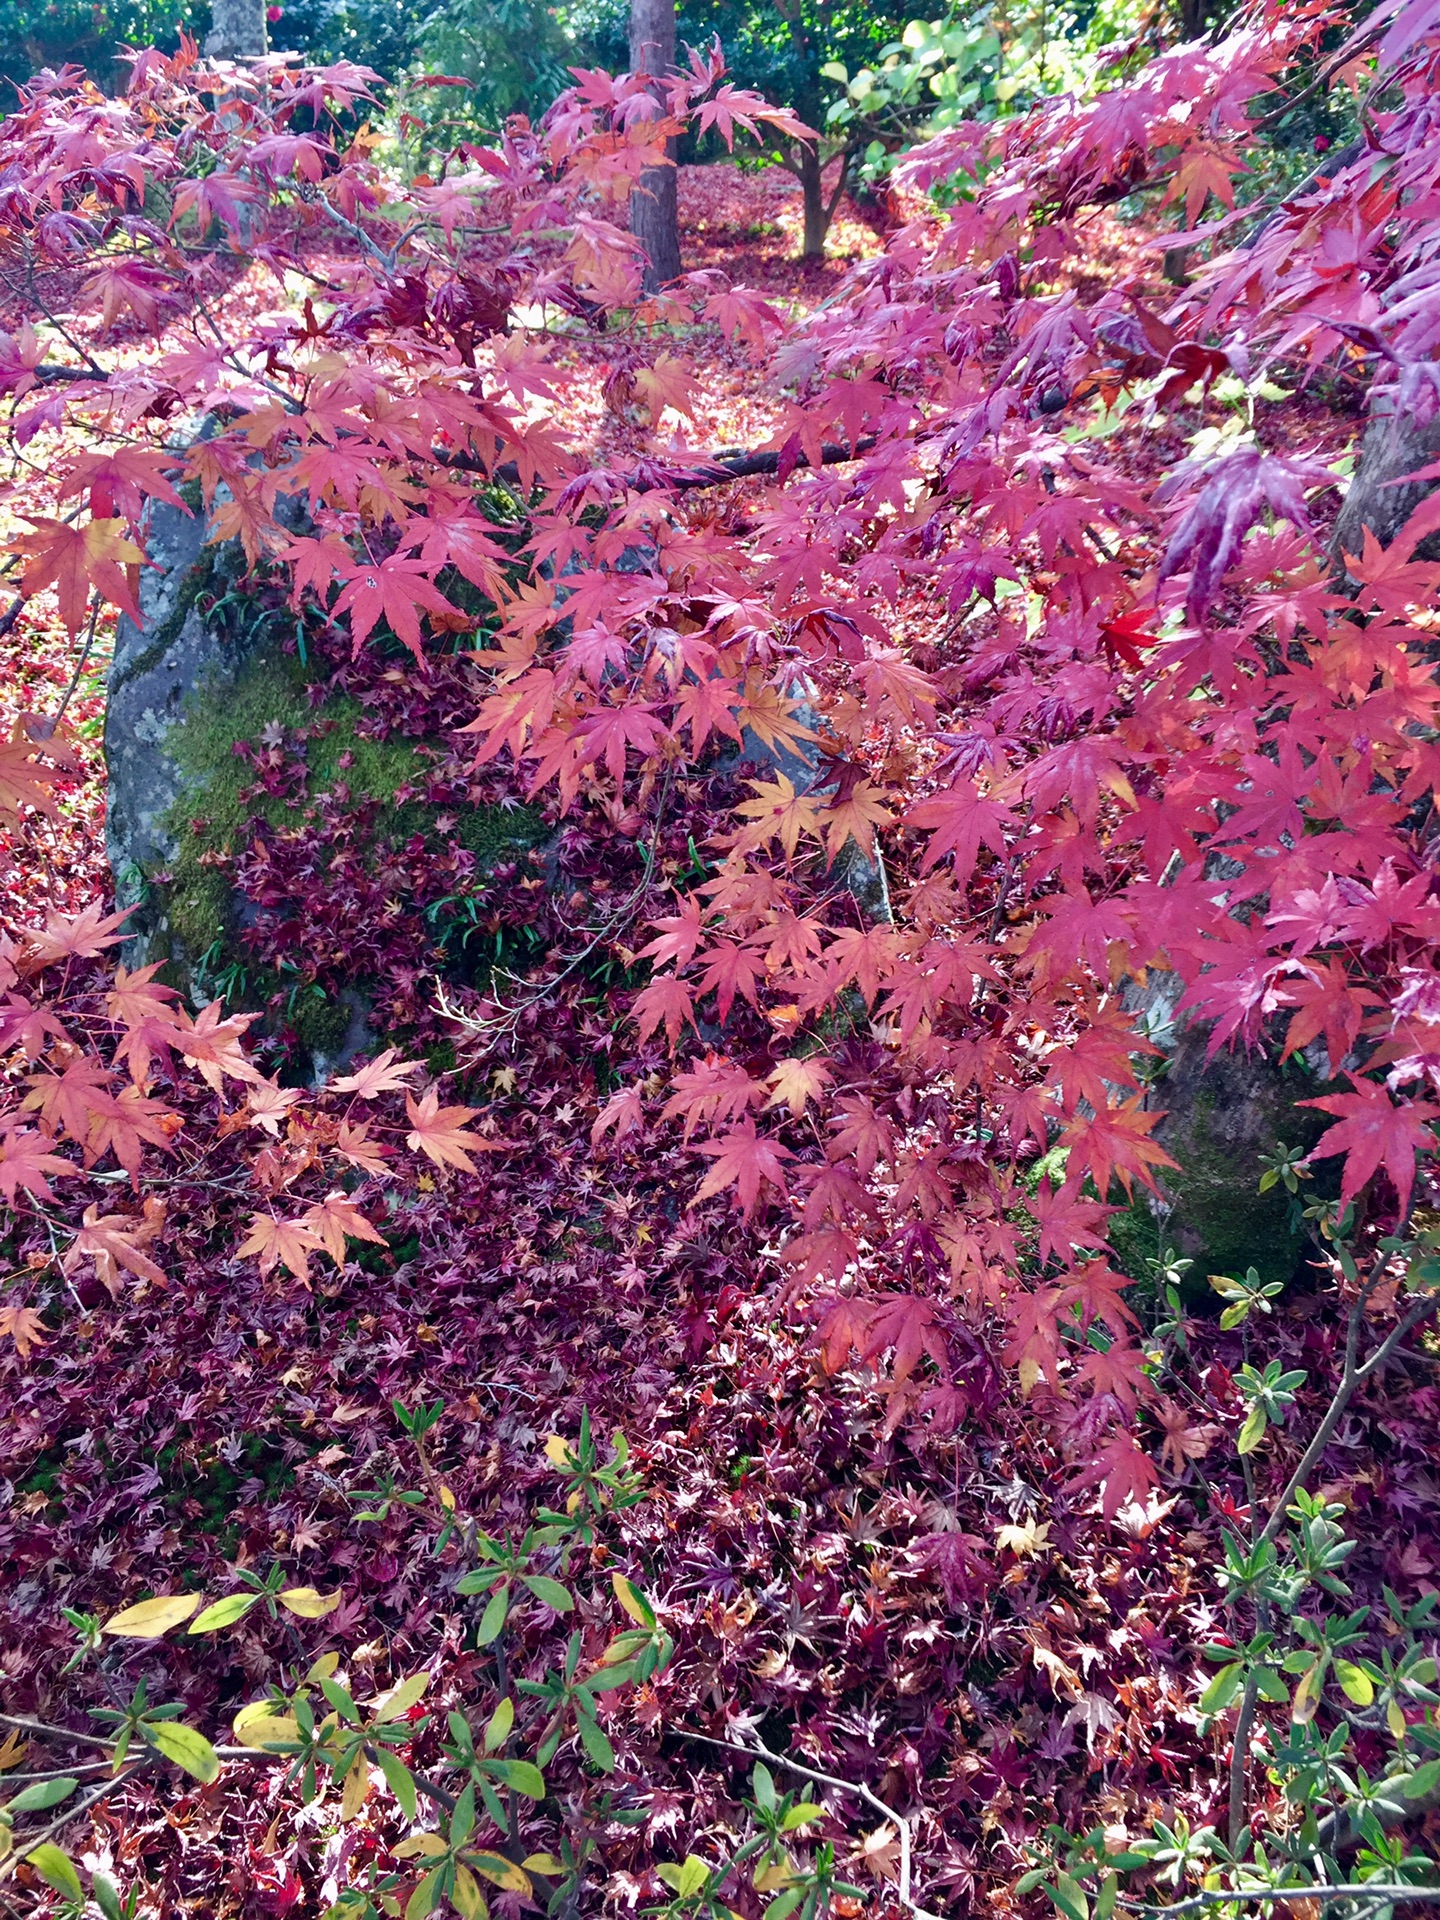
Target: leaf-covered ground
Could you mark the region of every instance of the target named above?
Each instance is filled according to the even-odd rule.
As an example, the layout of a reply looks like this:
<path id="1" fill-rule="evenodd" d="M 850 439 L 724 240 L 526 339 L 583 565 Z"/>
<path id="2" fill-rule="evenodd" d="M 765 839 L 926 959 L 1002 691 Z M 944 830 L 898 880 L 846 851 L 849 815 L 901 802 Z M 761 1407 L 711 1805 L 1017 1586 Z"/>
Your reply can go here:
<path id="1" fill-rule="evenodd" d="M 674 1125 L 669 1155 L 590 1135 L 608 1092 L 649 1065 L 577 985 L 525 1019 L 490 1086 L 486 1127 L 507 1147 L 472 1175 L 445 1173 L 359 1192 L 386 1240 L 306 1287 L 237 1255 L 243 1226 L 223 1179 L 174 1165 L 165 1179 L 168 1287 L 128 1283 L 116 1297 L 81 1274 L 47 1299 L 41 1338 L 0 1348 L 5 1408 L 0 1659 L 9 1711 L 70 1718 L 62 1669 L 74 1639 L 59 1609 L 101 1613 L 149 1590 L 225 1589 L 241 1567 L 343 1591 L 339 1611 L 310 1625 L 249 1626 L 220 1643 L 133 1650 L 122 1670 L 220 1728 L 284 1659 L 332 1648 L 367 1687 L 441 1661 L 457 1701 L 474 1669 L 452 1551 L 432 1554 L 430 1522 L 370 1495 L 417 1479 L 392 1403 L 444 1400 L 432 1462 L 460 1505 L 492 1528 L 521 1525 L 554 1490 L 543 1441 L 591 1419 L 627 1435 L 651 1492 L 594 1551 L 594 1585 L 620 1563 L 653 1593 L 680 1647 L 671 1671 L 615 1708 L 606 1723 L 644 1823 L 612 1843 L 606 1897 L 623 1910 L 657 1897 L 653 1868 L 731 1819 L 735 1769 L 693 1736 L 762 1737 L 915 1817 L 920 1897 L 955 1914 L 998 1905 L 1047 1819 L 1208 1817 L 1223 1791 L 1218 1750 L 1196 1730 L 1197 1647 L 1216 1629 L 1218 1531 L 1247 1497 L 1239 1478 L 1205 1479 L 1216 1432 L 1202 1416 L 1168 1436 L 1166 1493 L 1109 1524 L 977 1345 L 950 1419 L 889 1418 L 885 1393 L 862 1372 L 824 1376 L 804 1316 L 789 1309 L 763 1245 L 718 1204 L 692 1206 L 697 1170 Z M 383 1859 L 396 1834 L 381 1800 L 346 1826 L 333 1795 L 305 1813 L 259 1764 L 189 1791 L 130 1788 L 72 1851 L 136 1887 L 155 1916 L 319 1915 L 357 1854 Z M 1332 1497 L 1384 1512 L 1353 1567 L 1361 1599 L 1387 1584 L 1410 1596 L 1440 1581 L 1440 1489 L 1433 1467 L 1437 1399 L 1397 1377 L 1349 1416 L 1333 1454 Z M 599 456 L 663 448 L 672 430 L 703 451 L 757 444 L 773 418 L 743 356 L 712 342 L 690 357 L 695 420 L 646 418 L 603 343 L 558 346 L 559 410 L 589 427 Z M 858 218 L 839 223 L 831 266 L 795 271 L 796 198 L 788 182 L 715 168 L 684 176 L 689 265 L 714 260 L 776 299 L 813 305 L 876 240 Z M 80 757 L 56 822 L 33 821 L 6 855 L 6 918 L 12 931 L 53 906 L 73 911 L 106 896 L 97 733 L 107 635 L 102 624 L 68 707 Z M 0 680 L 21 713 L 54 714 L 75 674 L 76 653 L 42 597 L 6 633 Z M 883 1891 L 898 1872 L 893 1836 L 864 1806 L 831 1794 L 832 1831 L 858 1876 Z M 1322 1376 L 1337 1333 L 1302 1292 L 1267 1351 Z M 1208 1323 L 1190 1328 L 1215 1403 L 1246 1348 Z M 43 432 L 9 479 L 0 512 L 23 521 L 47 453 Z M 222 292 L 263 312 L 284 294 L 255 269 Z M 573 852 L 586 883 L 627 856 L 617 837 Z M 1153 269 L 1114 231 L 1095 270 Z M 542 1662 L 554 1639 L 543 1618 L 527 1630 L 524 1658 Z M 23 1910 L 44 1913 L 47 1896 L 30 1886 Z M 1139 459 L 1183 452 L 1151 440 Z"/>

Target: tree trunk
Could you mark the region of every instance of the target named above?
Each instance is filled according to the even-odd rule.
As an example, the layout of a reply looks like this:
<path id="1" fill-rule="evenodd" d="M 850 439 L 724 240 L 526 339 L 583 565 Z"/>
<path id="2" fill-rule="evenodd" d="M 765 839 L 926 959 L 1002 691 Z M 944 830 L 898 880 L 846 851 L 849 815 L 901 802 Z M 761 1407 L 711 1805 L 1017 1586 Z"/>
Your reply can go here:
<path id="1" fill-rule="evenodd" d="M 647 260 L 644 281 L 645 292 L 652 292 L 681 273 L 678 218 L 676 166 L 672 164 L 644 170 L 630 198 L 629 217 L 630 231 L 643 247 Z M 631 72 L 659 76 L 672 70 L 675 63 L 676 35 L 675 0 L 630 0 L 629 45 Z M 675 156 L 675 141 L 667 143 L 672 162 Z"/>
<path id="2" fill-rule="evenodd" d="M 206 39 L 205 50 L 208 56 L 236 60 L 262 58 L 267 51 L 266 0 L 212 0 L 212 29 Z"/>
<path id="3" fill-rule="evenodd" d="M 818 146 L 812 143 L 800 147 L 800 178 L 802 190 L 804 233 L 802 253 L 805 259 L 817 259 L 823 257 L 829 222 L 823 191 L 823 172 Z"/>
<path id="4" fill-rule="evenodd" d="M 1209 0 L 1179 0 L 1179 27 L 1181 39 L 1187 41 L 1199 38 L 1205 31 L 1206 18 L 1209 12 Z"/>
<path id="5" fill-rule="evenodd" d="M 1355 590 L 1344 564 L 1346 556 L 1361 557 L 1367 529 L 1383 547 L 1388 547 L 1411 514 L 1435 489 L 1434 479 L 1404 479 L 1433 463 L 1440 452 L 1440 413 L 1421 426 L 1409 417 L 1388 411 L 1373 417 L 1365 433 L 1358 464 L 1335 524 L 1331 553 L 1341 590 Z M 1431 534 L 1417 545 L 1413 558 L 1432 563 L 1440 558 L 1440 534 Z"/>

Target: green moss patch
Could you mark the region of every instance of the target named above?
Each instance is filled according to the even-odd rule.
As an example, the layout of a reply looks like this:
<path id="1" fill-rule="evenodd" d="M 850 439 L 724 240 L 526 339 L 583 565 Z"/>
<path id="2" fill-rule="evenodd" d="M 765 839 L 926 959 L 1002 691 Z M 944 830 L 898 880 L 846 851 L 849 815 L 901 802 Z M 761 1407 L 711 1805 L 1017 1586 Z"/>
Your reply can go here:
<path id="1" fill-rule="evenodd" d="M 257 818 L 279 831 L 295 831 L 307 809 L 328 796 L 337 815 L 366 810 L 366 839 L 378 854 L 420 834 L 440 844 L 452 839 L 475 854 L 481 866 L 540 844 L 547 830 L 536 808 L 435 807 L 402 795 L 422 783 L 428 766 L 446 750 L 441 740 L 377 739 L 357 731 L 364 709 L 354 697 L 334 696 L 312 705 L 313 671 L 294 656 L 270 651 L 253 658 L 231 686 L 196 701 L 166 742 L 185 776 L 185 792 L 166 820 L 177 849 L 164 881 L 162 896 L 172 959 L 205 987 L 254 1004 L 282 984 L 258 973 L 240 938 L 239 903 L 229 877 L 228 861 L 243 850 Z M 293 994 L 286 1021 L 309 1053 L 337 1050 L 350 1023 L 350 1009 L 312 983 Z M 302 791 L 283 794 L 257 793 L 257 768 L 236 747 L 283 739 L 291 752 L 300 741 L 306 766 Z"/>

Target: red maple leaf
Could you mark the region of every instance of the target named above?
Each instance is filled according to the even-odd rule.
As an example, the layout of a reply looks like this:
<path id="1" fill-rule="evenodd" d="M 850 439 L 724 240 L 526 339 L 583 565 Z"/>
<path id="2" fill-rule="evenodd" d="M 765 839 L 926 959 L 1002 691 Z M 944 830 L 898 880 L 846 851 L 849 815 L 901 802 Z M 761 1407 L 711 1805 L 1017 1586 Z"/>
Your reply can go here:
<path id="1" fill-rule="evenodd" d="M 1440 1104 L 1411 1098 L 1394 1103 L 1383 1086 L 1348 1075 L 1355 1090 L 1299 1102 L 1338 1117 L 1339 1124 L 1329 1127 L 1311 1151 L 1310 1158 L 1345 1154 L 1341 1195 L 1342 1203 L 1352 1198 L 1382 1166 L 1398 1193 L 1402 1213 L 1409 1207 L 1417 1154 L 1435 1151 L 1437 1142 L 1429 1122 L 1440 1115 Z"/>
<path id="2" fill-rule="evenodd" d="M 753 1118 L 747 1115 L 743 1121 L 718 1139 L 700 1143 L 698 1150 L 713 1157 L 714 1162 L 697 1192 L 696 1200 L 702 1200 L 733 1185 L 736 1189 L 743 1214 L 748 1218 L 756 1207 L 762 1186 L 772 1186 L 783 1195 L 785 1188 L 783 1161 L 794 1157 L 779 1140 L 757 1134 Z"/>
<path id="3" fill-rule="evenodd" d="M 982 845 L 1001 855 L 1006 849 L 1006 830 L 1018 824 L 1010 807 L 981 794 L 972 781 L 962 781 L 911 808 L 905 816 L 906 825 L 934 829 L 922 864 L 927 871 L 948 853 L 952 854 L 956 881 L 963 886 L 973 871 Z"/>
<path id="4" fill-rule="evenodd" d="M 1143 1503 L 1159 1483 L 1159 1473 L 1155 1463 L 1139 1446 L 1131 1434 L 1122 1430 L 1114 1434 L 1066 1485 L 1066 1493 L 1073 1494 L 1100 1483 L 1102 1512 L 1106 1520 L 1113 1520 L 1121 1508 L 1133 1502 Z"/>
<path id="5" fill-rule="evenodd" d="M 62 619 L 71 634 L 78 633 L 86 618 L 92 589 L 105 599 L 117 605 L 138 625 L 144 622 L 127 568 L 137 569 L 144 558 L 141 549 L 124 536 L 124 523 L 118 519 L 93 519 L 74 527 L 53 519 L 34 522 L 36 531 L 21 538 L 17 546 L 31 559 L 22 580 L 26 594 L 32 596 L 48 584 L 56 587 Z"/>
<path id="6" fill-rule="evenodd" d="M 0 1192 L 11 1206 L 15 1206 L 17 1189 L 23 1187 L 41 1200 L 54 1200 L 54 1195 L 45 1175 L 72 1175 L 78 1170 L 69 1162 L 50 1151 L 56 1143 L 52 1137 L 31 1129 L 15 1127 L 12 1121 L 0 1135 Z"/>
<path id="7" fill-rule="evenodd" d="M 349 613 L 353 648 L 357 652 L 383 617 L 423 668 L 425 659 L 420 634 L 419 609 L 466 622 L 466 617 L 443 596 L 427 576 L 428 568 L 423 560 L 391 556 L 379 563 L 354 564 L 344 572 L 346 581 L 332 611 L 336 617 Z"/>
<path id="8" fill-rule="evenodd" d="M 1089 1117 L 1078 1116 L 1071 1120 L 1059 1143 L 1071 1150 L 1066 1169 L 1066 1186 L 1078 1185 L 1087 1169 L 1102 1200 L 1108 1193 L 1112 1177 L 1118 1175 L 1128 1196 L 1132 1190 L 1132 1179 L 1136 1177 L 1153 1190 L 1157 1190 L 1151 1167 L 1177 1168 L 1178 1163 L 1149 1135 L 1164 1113 L 1142 1110 L 1143 1094 L 1138 1094 L 1120 1106 L 1103 1108 Z"/>

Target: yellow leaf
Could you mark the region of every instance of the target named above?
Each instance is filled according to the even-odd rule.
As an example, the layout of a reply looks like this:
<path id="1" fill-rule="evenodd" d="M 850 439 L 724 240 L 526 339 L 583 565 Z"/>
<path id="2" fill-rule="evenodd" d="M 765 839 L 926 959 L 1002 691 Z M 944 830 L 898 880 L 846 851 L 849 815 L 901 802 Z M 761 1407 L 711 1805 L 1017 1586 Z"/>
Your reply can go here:
<path id="1" fill-rule="evenodd" d="M 160 1596 L 120 1611 L 103 1624 L 102 1632 L 116 1636 L 148 1639 L 157 1638 L 190 1618 L 200 1605 L 202 1595 L 193 1594 Z"/>
<path id="2" fill-rule="evenodd" d="M 331 1678 L 340 1664 L 340 1653 L 334 1649 L 321 1654 L 311 1665 L 306 1676 L 307 1681 L 314 1682 L 322 1678 Z"/>
<path id="3" fill-rule="evenodd" d="M 424 1832 L 411 1835 L 394 1846 L 392 1851 L 400 1859 L 418 1858 L 431 1858 L 445 1854 L 448 1850 L 445 1842 L 439 1834 L 431 1832 Z"/>
<path id="4" fill-rule="evenodd" d="M 340 1603 L 342 1593 L 338 1589 L 328 1595 L 323 1595 L 314 1588 L 306 1586 L 279 1592 L 276 1597 L 287 1610 L 298 1617 L 309 1619 L 319 1619 L 334 1611 Z"/>
<path id="5" fill-rule="evenodd" d="M 342 1820 L 348 1822 L 360 1812 L 370 1792 L 369 1766 L 363 1754 L 358 1752 L 345 1777 L 340 1816 Z"/>
<path id="6" fill-rule="evenodd" d="M 1044 1550 L 1048 1544 L 1049 1534 L 1049 1523 L 1037 1523 L 1031 1517 L 1022 1525 L 1007 1524 L 997 1528 L 997 1546 L 1002 1550 L 1008 1550 L 1023 1558 L 1034 1557 Z"/>
<path id="7" fill-rule="evenodd" d="M 1318 1660 L 1302 1677 L 1294 1692 L 1290 1710 L 1292 1720 L 1298 1724 L 1308 1724 L 1314 1717 L 1319 1705 L 1324 1674 L 1324 1665 Z"/>
<path id="8" fill-rule="evenodd" d="M 522 1864 L 525 1869 L 550 1877 L 561 1877 L 567 1872 L 564 1863 L 552 1853 L 537 1853 L 526 1856 Z"/>
<path id="9" fill-rule="evenodd" d="M 528 1876 L 521 1868 L 502 1856 L 488 1852 L 480 1853 L 467 1853 L 466 1858 L 470 1867 L 503 1889 L 520 1893 L 528 1897 L 532 1894 L 532 1886 Z"/>
<path id="10" fill-rule="evenodd" d="M 1396 1740 L 1402 1740 L 1406 1737 L 1407 1725 L 1404 1714 L 1397 1701 L 1392 1698 L 1386 1704 L 1386 1720 L 1388 1729 Z"/>
<path id="11" fill-rule="evenodd" d="M 1335 1665 L 1336 1675 L 1343 1691 L 1350 1700 L 1361 1707 L 1368 1707 L 1374 1700 L 1374 1686 L 1370 1677 L 1361 1667 L 1342 1659 L 1337 1659 Z"/>
<path id="12" fill-rule="evenodd" d="M 254 1702 L 241 1709 L 232 1722 L 232 1731 L 236 1744 L 262 1752 L 273 1743 L 287 1743 L 299 1740 L 299 1726 L 294 1716 L 279 1703 L 267 1699 Z"/>
<path id="13" fill-rule="evenodd" d="M 377 1698 L 370 1706 L 372 1717 L 377 1720 L 392 1720 L 401 1717 L 422 1698 L 430 1682 L 430 1674 L 423 1672 L 408 1677 L 387 1693 Z"/>
<path id="14" fill-rule="evenodd" d="M 757 1890 L 768 1892 L 777 1891 L 787 1885 L 793 1877 L 793 1865 L 787 1857 L 779 1862 L 763 1865 L 755 1874 L 752 1882 Z"/>
<path id="15" fill-rule="evenodd" d="M 652 1610 L 632 1583 L 622 1574 L 615 1572 L 612 1576 L 612 1584 L 615 1596 L 626 1613 L 640 1625 L 648 1628 L 655 1625 L 655 1617 Z"/>
<path id="16" fill-rule="evenodd" d="M 544 1451 L 547 1458 L 553 1465 L 562 1470 L 570 1468 L 576 1463 L 569 1444 L 561 1435 L 551 1434 L 546 1441 Z"/>
<path id="17" fill-rule="evenodd" d="M 767 1077 L 773 1090 L 766 1104 L 767 1108 L 782 1104 L 787 1106 L 792 1115 L 801 1115 L 809 1101 L 818 1101 L 833 1078 L 833 1071 L 820 1055 L 811 1055 L 804 1058 L 789 1056 L 779 1061 Z"/>
<path id="18" fill-rule="evenodd" d="M 455 1872 L 455 1882 L 451 1897 L 452 1903 L 465 1920 L 488 1920 L 488 1906 L 472 1873 L 463 1865 L 457 1864 Z"/>

